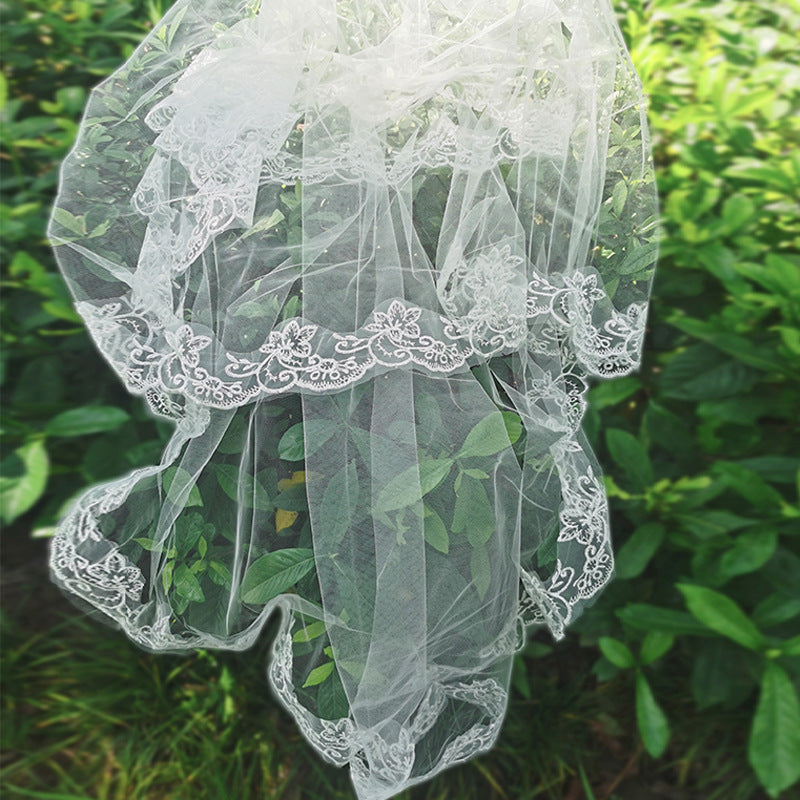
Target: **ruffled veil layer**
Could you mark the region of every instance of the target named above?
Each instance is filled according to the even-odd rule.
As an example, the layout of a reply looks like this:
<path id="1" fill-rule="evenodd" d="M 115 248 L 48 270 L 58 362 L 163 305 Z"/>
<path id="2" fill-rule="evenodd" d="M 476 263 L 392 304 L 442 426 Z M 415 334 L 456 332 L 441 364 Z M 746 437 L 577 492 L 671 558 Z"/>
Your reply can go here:
<path id="1" fill-rule="evenodd" d="M 53 578 L 152 650 L 249 647 L 276 606 L 284 616 L 268 672 L 272 686 L 311 743 L 330 762 L 349 765 L 361 800 L 381 799 L 492 746 L 505 711 L 511 660 L 529 624 L 546 624 L 557 638 L 612 575 L 607 506 L 599 469 L 580 428 L 588 377 L 624 375 L 638 366 L 655 251 L 655 197 L 641 90 L 606 0 L 261 0 L 191 0 L 177 3 L 124 66 L 93 92 L 74 150 L 66 161 L 50 231 L 59 261 L 95 341 L 131 392 L 144 395 L 155 413 L 175 420 L 175 433 L 159 464 L 90 490 L 77 502 L 52 541 Z"/>

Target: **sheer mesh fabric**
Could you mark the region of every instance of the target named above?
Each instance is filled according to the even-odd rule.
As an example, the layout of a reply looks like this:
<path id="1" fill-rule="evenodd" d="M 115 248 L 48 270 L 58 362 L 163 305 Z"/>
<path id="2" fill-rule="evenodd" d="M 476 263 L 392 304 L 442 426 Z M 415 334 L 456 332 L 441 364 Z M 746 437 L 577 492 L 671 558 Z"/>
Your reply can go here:
<path id="1" fill-rule="evenodd" d="M 59 262 L 95 342 L 128 388 L 176 426 L 160 463 L 90 489 L 76 502 L 51 543 L 53 579 L 150 650 L 249 647 L 277 608 L 283 617 L 269 668 L 270 684 L 310 742 L 328 761 L 349 767 L 360 800 L 380 800 L 492 746 L 505 711 L 512 658 L 530 625 L 546 625 L 557 639 L 613 574 L 606 498 L 598 465 L 580 428 L 589 380 L 625 375 L 638 367 L 655 253 L 656 204 L 642 91 L 607 0 L 246 0 L 193 0 L 175 5 L 122 68 L 93 91 L 74 149 L 66 160 L 50 231 Z"/>

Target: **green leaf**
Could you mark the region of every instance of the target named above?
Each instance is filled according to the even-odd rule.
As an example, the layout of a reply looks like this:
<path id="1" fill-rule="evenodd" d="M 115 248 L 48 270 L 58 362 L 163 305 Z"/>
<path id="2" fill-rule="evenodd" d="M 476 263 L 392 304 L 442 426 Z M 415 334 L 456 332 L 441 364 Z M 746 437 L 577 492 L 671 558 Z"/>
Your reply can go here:
<path id="1" fill-rule="evenodd" d="M 719 574 L 726 579 L 756 571 L 769 561 L 777 548 L 778 540 L 777 531 L 767 529 L 763 530 L 746 531 L 737 537 L 732 547 L 721 556 L 718 567 Z"/>
<path id="2" fill-rule="evenodd" d="M 286 511 L 292 511 L 299 512 L 308 510 L 308 498 L 306 485 L 304 483 L 294 485 L 289 487 L 280 493 L 274 500 L 274 507 Z"/>
<path id="3" fill-rule="evenodd" d="M 185 599 L 191 602 L 203 602 L 205 598 L 203 591 L 197 578 L 186 564 L 179 564 L 175 570 L 174 575 L 174 585 L 176 593 Z"/>
<path id="4" fill-rule="evenodd" d="M 324 634 L 327 629 L 325 623 L 321 621 L 317 621 L 306 626 L 296 631 L 292 638 L 293 642 L 300 643 L 308 642 Z"/>
<path id="5" fill-rule="evenodd" d="M 56 437 L 70 437 L 81 436 L 101 432 L 115 430 L 129 419 L 129 415 L 121 409 L 111 406 L 94 406 L 90 405 L 65 411 L 57 415 L 45 426 L 45 434 Z"/>
<path id="6" fill-rule="evenodd" d="M 491 571 L 488 553 L 485 546 L 474 547 L 470 562 L 470 570 L 474 586 L 479 596 L 480 600 L 484 600 L 491 583 Z"/>
<path id="7" fill-rule="evenodd" d="M 420 502 L 421 498 L 438 486 L 448 475 L 454 463 L 452 459 L 433 459 L 420 462 L 418 468 L 416 465 L 408 468 L 393 479 L 382 489 L 375 504 L 375 512 L 382 513 L 402 509 Z"/>
<path id="8" fill-rule="evenodd" d="M 518 414 L 508 411 L 501 411 L 507 435 L 509 440 L 512 445 L 518 441 L 523 431 L 523 426 L 521 418 Z"/>
<path id="9" fill-rule="evenodd" d="M 658 631 L 651 631 L 645 638 L 642 644 L 640 654 L 640 660 L 643 665 L 647 665 L 652 663 L 666 654 L 671 648 L 675 639 L 674 635 Z"/>
<path id="10" fill-rule="evenodd" d="M 349 703 L 340 678 L 338 672 L 334 671 L 330 679 L 325 681 L 320 685 L 317 696 L 317 707 L 321 718 L 332 720 L 340 719 L 348 716 L 350 710 Z"/>
<path id="11" fill-rule="evenodd" d="M 601 637 L 598 641 L 599 647 L 605 658 L 617 667 L 623 669 L 632 668 L 635 664 L 635 659 L 630 649 L 623 643 L 611 637 Z"/>
<path id="12" fill-rule="evenodd" d="M 642 573 L 663 542 L 666 532 L 664 526 L 659 523 L 650 522 L 640 526 L 622 546 L 617 555 L 615 568 L 616 576 L 621 579 L 629 579 L 637 577 Z"/>
<path id="13" fill-rule="evenodd" d="M 232 585 L 232 575 L 228 567 L 223 563 L 213 559 L 209 564 L 209 569 L 208 574 L 213 583 L 230 589 Z"/>
<path id="14" fill-rule="evenodd" d="M 165 593 L 169 592 L 170 588 L 172 585 L 175 562 L 172 559 L 165 564 L 161 575 L 162 585 Z"/>
<path id="15" fill-rule="evenodd" d="M 33 439 L 20 446 L 9 456 L 3 459 L 0 482 L 0 506 L 2 519 L 7 525 L 30 509 L 39 499 L 45 490 L 50 469 L 49 459 L 44 442 L 40 439 Z"/>
<path id="16" fill-rule="evenodd" d="M 352 461 L 333 475 L 324 491 L 319 511 L 320 518 L 324 520 L 327 527 L 326 541 L 332 545 L 340 543 L 349 529 L 358 504 L 359 488 L 355 461 Z"/>
<path id="17" fill-rule="evenodd" d="M 617 405 L 641 389 L 642 385 L 641 379 L 635 376 L 629 376 L 614 380 L 602 382 L 591 388 L 588 395 L 589 405 L 596 410 L 600 410 L 604 408 Z"/>
<path id="18" fill-rule="evenodd" d="M 488 415 L 479 421 L 470 431 L 463 445 L 455 458 L 464 458 L 482 456 L 491 456 L 510 446 L 511 442 L 506 426 L 506 419 L 499 411 Z"/>
<path id="19" fill-rule="evenodd" d="M 624 275 L 631 275 L 635 273 L 645 272 L 653 267 L 656 261 L 658 253 L 658 243 L 647 243 L 630 249 L 618 267 L 619 274 Z"/>
<path id="20" fill-rule="evenodd" d="M 630 483 L 636 489 L 641 490 L 652 484 L 654 480 L 652 464 L 644 447 L 634 436 L 626 431 L 612 428 L 607 431 L 606 438 L 610 453 L 614 461 L 622 468 Z"/>
<path id="21" fill-rule="evenodd" d="M 322 683 L 329 678 L 333 671 L 335 666 L 333 660 L 311 670 L 307 679 L 303 685 L 303 688 L 306 688 L 318 685 Z"/>
<path id="22" fill-rule="evenodd" d="M 198 488 L 191 475 L 180 467 L 174 466 L 166 469 L 162 474 L 162 485 L 169 501 L 186 507 L 203 506 L 203 502 Z M 187 493 L 186 488 L 189 484 L 191 487 Z"/>
<path id="23" fill-rule="evenodd" d="M 444 554 L 449 554 L 449 535 L 445 525 L 438 513 L 427 506 L 424 507 L 424 535 L 425 541 L 435 549 Z"/>
<path id="24" fill-rule="evenodd" d="M 481 482 L 464 474 L 455 503 L 452 529 L 452 533 L 460 533 L 466 531 L 468 541 L 474 547 L 479 547 L 486 544 L 494 532 L 495 528 L 494 510 L 490 501 L 486 490 Z"/>
<path id="25" fill-rule="evenodd" d="M 697 653 L 692 671 L 691 682 L 692 693 L 698 709 L 702 710 L 718 704 L 724 703 L 730 706 L 745 698 L 752 692 L 753 682 L 746 659 L 750 657 L 749 651 L 744 651 L 734 643 L 726 639 L 714 639 L 705 641 Z"/>
<path id="26" fill-rule="evenodd" d="M 762 650 L 766 644 L 763 636 L 752 622 L 732 599 L 714 590 L 699 586 L 678 583 L 677 588 L 683 593 L 690 611 L 694 616 L 709 628 L 751 650 Z"/>
<path id="27" fill-rule="evenodd" d="M 636 677 L 636 716 L 638 726 L 646 751 L 655 758 L 659 758 L 665 751 L 670 739 L 670 732 L 668 720 L 655 698 L 649 684 L 643 674 L 639 672 Z"/>
<path id="28" fill-rule="evenodd" d="M 336 432 L 336 428 L 329 420 L 311 420 L 291 426 L 282 436 L 278 446 L 278 454 L 281 459 L 289 461 L 300 461 L 319 450 Z"/>
<path id="29" fill-rule="evenodd" d="M 253 475 L 232 464 L 216 464 L 213 471 L 221 488 L 228 497 L 240 503 L 245 507 L 267 512 L 272 511 L 275 507 L 267 491 L 261 482 L 253 477 Z"/>
<path id="30" fill-rule="evenodd" d="M 792 657 L 796 656 L 800 656 L 800 634 L 783 642 L 779 647 L 783 655 Z"/>
<path id="31" fill-rule="evenodd" d="M 301 548 L 279 550 L 263 556 L 250 565 L 241 586 L 241 601 L 249 604 L 265 604 L 290 588 L 314 568 L 314 555 L 313 550 Z"/>
<path id="32" fill-rule="evenodd" d="M 656 630 L 666 633 L 673 633 L 677 635 L 707 635 L 708 629 L 688 613 L 643 603 L 639 604 L 634 603 L 626 606 L 615 613 L 621 621 L 637 629 L 647 631 Z"/>
<path id="33" fill-rule="evenodd" d="M 753 621 L 761 628 L 767 628 L 779 625 L 800 615 L 800 596 L 789 596 L 779 593 L 773 593 L 764 598 L 756 607 L 753 612 Z"/>
<path id="34" fill-rule="evenodd" d="M 762 681 L 760 698 L 753 721 L 748 750 L 749 761 L 768 794 L 774 798 L 791 786 L 800 778 L 800 704 L 792 682 L 784 670 L 773 662 L 767 662 Z"/>
<path id="35" fill-rule="evenodd" d="M 697 401 L 719 399 L 743 393 L 754 385 L 760 379 L 761 374 L 738 361 L 725 358 L 718 349 L 706 344 L 691 345 L 673 358 L 661 372 L 660 385 L 662 395 L 682 400 Z"/>

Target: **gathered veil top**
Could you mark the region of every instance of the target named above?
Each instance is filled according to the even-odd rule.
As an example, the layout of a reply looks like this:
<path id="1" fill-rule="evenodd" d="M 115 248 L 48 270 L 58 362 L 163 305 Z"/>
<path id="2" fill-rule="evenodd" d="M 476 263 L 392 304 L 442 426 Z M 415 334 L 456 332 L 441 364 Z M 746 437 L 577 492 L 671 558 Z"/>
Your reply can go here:
<path id="1" fill-rule="evenodd" d="M 506 709 L 512 660 L 530 625 L 545 625 L 557 639 L 610 579 L 613 569 L 606 498 L 600 470 L 581 429 L 589 380 L 624 375 L 638 367 L 656 247 L 656 204 L 643 95 L 607 0 L 180 0 L 119 70 L 93 91 L 75 146 L 65 163 L 50 230 L 57 257 L 94 341 L 127 387 L 176 426 L 160 462 L 86 491 L 64 518 L 51 544 L 53 579 L 152 651 L 252 646 L 274 609 L 282 613 L 267 672 L 271 686 L 310 743 L 328 761 L 349 767 L 359 800 L 380 800 L 493 746 Z"/>

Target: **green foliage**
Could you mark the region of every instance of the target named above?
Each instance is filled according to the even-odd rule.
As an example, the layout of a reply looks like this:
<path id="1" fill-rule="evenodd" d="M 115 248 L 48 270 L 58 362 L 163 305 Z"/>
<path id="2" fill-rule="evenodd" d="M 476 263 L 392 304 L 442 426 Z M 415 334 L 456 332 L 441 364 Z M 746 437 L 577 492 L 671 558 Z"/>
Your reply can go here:
<path id="1" fill-rule="evenodd" d="M 608 476 L 617 555 L 617 580 L 577 625 L 583 650 L 575 652 L 578 676 L 560 692 L 527 680 L 521 666 L 539 667 L 547 650 L 532 644 L 518 660 L 513 683 L 525 702 L 514 745 L 537 757 L 553 744 L 549 726 L 525 740 L 538 718 L 557 719 L 567 742 L 577 740 L 560 713 L 575 695 L 612 704 L 573 714 L 586 728 L 608 730 L 612 716 L 637 726 L 644 749 L 661 764 L 692 762 L 698 752 L 716 767 L 707 793 L 697 776 L 699 796 L 746 797 L 757 779 L 773 798 L 794 785 L 799 775 L 800 598 L 800 435 L 797 408 L 800 386 L 800 231 L 796 202 L 800 175 L 800 58 L 796 47 L 800 8 L 777 0 L 629 0 L 621 5 L 623 28 L 649 97 L 665 229 L 642 374 L 593 387 L 586 426 Z M 3 518 L 15 537 L 49 529 L 79 488 L 158 460 L 167 430 L 121 389 L 110 369 L 102 369 L 54 265 L 44 232 L 60 162 L 72 142 L 89 88 L 129 54 L 167 3 L 90 0 L 2 3 L 3 80 L 0 89 L 3 290 L 2 377 L 5 399 L 0 494 Z M 100 796 L 108 785 L 105 762 L 81 771 L 85 784 L 66 778 L 56 758 L 52 781 L 38 781 L 24 770 L 34 756 L 19 756 L 39 736 L 65 725 L 63 753 L 74 753 L 72 728 L 86 712 L 83 752 L 105 753 L 109 741 L 122 779 L 117 793 L 136 798 L 174 793 L 207 764 L 218 763 L 218 773 L 202 772 L 206 796 L 228 796 L 231 769 L 259 794 L 268 776 L 270 797 L 294 796 L 297 752 L 281 749 L 301 740 L 292 727 L 271 727 L 272 742 L 255 738 L 273 706 L 247 705 L 262 692 L 255 685 L 245 691 L 210 655 L 188 665 L 117 658 L 118 636 L 94 672 L 74 647 L 64 665 L 35 654 L 35 638 L 16 637 L 11 650 L 12 677 L 35 675 L 35 706 L 12 710 L 10 781 L 39 789 Z M 161 480 L 168 499 L 184 496 L 197 515 L 187 514 L 165 559 L 163 587 L 178 614 L 231 584 L 222 530 L 198 511 L 213 508 L 215 493 L 244 498 L 261 513 L 306 514 L 302 485 L 278 488 L 276 475 L 254 476 L 244 488 L 230 461 L 200 487 L 174 467 Z M 449 456 L 433 455 L 378 495 L 377 510 L 399 529 L 413 506 L 424 516 L 425 539 L 433 550 L 447 554 L 466 517 L 484 514 L 479 458 L 499 452 L 522 436 L 518 417 L 499 413 L 483 421 Z M 304 579 L 313 567 L 301 533 L 303 516 L 287 530 L 287 548 L 250 564 L 241 589 L 243 601 L 261 605 Z M 508 795 L 565 797 L 570 768 L 586 784 L 585 751 L 540 762 L 538 778 Z M 284 409 L 275 436 L 281 459 L 296 463 L 330 439 L 330 429 L 305 430 Z M 356 466 L 352 465 L 332 478 L 322 503 L 343 537 L 358 502 Z M 333 720 L 347 710 L 338 665 L 329 658 L 303 678 Z M 414 189 L 425 249 L 434 249 L 446 176 L 432 175 Z M 271 234 L 291 244 L 299 217 L 299 185 L 281 193 L 282 210 L 259 221 L 244 236 Z M 474 766 L 442 777 L 458 787 L 451 796 L 502 797 Z M 147 735 L 128 745 L 134 730 L 167 730 L 170 749 L 186 748 L 186 763 L 151 768 L 159 756 Z M 472 577 L 482 597 L 491 583 L 484 530 L 470 532 Z M 56 701 L 77 679 L 83 695 L 98 691 L 93 714 L 76 700 L 65 717 Z M 454 475 L 456 519 L 444 519 L 431 494 Z M 326 632 L 316 621 L 293 633 L 296 646 L 314 646 Z M 517 759 L 500 747 L 499 757 L 510 780 L 527 781 Z M 645 244 L 628 253 L 621 268 L 635 272 L 652 253 Z M 348 788 L 316 777 L 320 796 L 347 797 Z M 115 734 L 95 732 L 108 707 L 118 714 Z M 583 658 L 597 658 L 594 670 L 603 691 L 591 693 Z M 139 529 L 131 540 L 146 551 L 159 547 Z M 622 184 L 611 202 L 617 213 L 627 200 Z M 30 726 L 36 714 L 48 715 L 41 731 Z M 284 319 L 299 312 L 297 299 L 284 309 Z M 236 313 L 259 315 L 263 309 L 243 305 Z M 747 757 L 755 774 L 736 772 Z M 254 756 L 236 741 L 254 742 Z M 181 717 L 168 716 L 179 698 Z M 490 778 L 505 770 L 492 762 Z"/>
<path id="2" fill-rule="evenodd" d="M 665 219 L 645 365 L 641 375 L 616 390 L 602 386 L 592 391 L 594 409 L 603 408 L 590 430 L 606 429 L 604 453 L 618 549 L 617 582 L 578 625 L 587 644 L 598 641 L 603 655 L 595 673 L 609 681 L 626 669 L 634 678 L 638 726 L 647 752 L 656 757 L 666 752 L 681 712 L 656 700 L 678 694 L 692 697 L 699 711 L 746 708 L 751 718 L 749 760 L 764 788 L 774 797 L 798 780 L 796 690 L 800 669 L 794 646 L 800 614 L 795 591 L 800 577 L 799 433 L 797 403 L 800 392 L 800 223 L 795 210 L 800 179 L 799 137 L 800 65 L 793 39 L 800 28 L 800 8 L 769 2 L 747 3 L 660 0 L 647 4 L 629 2 L 624 27 L 651 101 L 651 119 Z M 632 656 L 641 641 L 641 657 Z"/>

